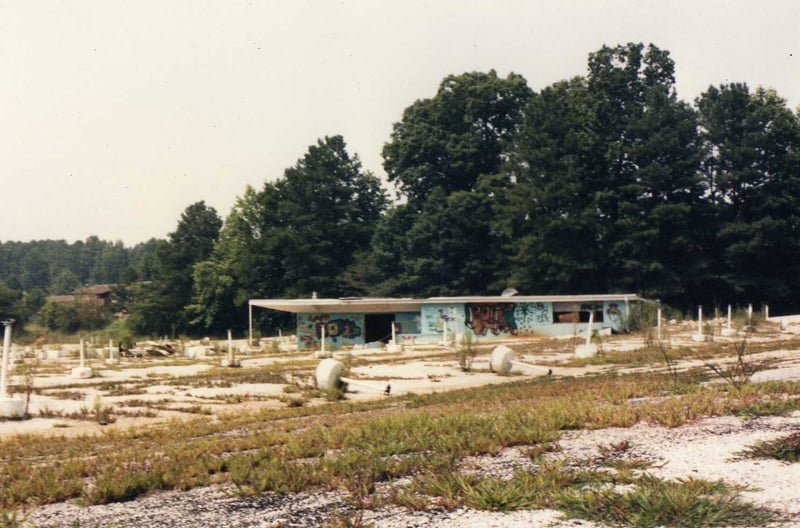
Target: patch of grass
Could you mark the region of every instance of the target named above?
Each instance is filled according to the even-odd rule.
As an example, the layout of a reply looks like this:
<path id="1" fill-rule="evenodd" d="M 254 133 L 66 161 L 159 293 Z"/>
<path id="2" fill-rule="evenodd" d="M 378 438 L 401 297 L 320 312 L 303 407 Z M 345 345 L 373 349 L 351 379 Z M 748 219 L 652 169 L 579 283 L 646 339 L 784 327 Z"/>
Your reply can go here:
<path id="1" fill-rule="evenodd" d="M 139 395 L 147 393 L 146 384 L 139 384 L 139 383 L 131 385 L 122 383 L 112 382 L 105 382 L 96 388 L 105 392 L 105 395 L 110 397 L 121 396 Z"/>
<path id="2" fill-rule="evenodd" d="M 767 416 L 787 416 L 800 408 L 800 399 L 796 398 L 785 398 L 781 399 L 762 399 L 754 401 L 752 404 L 742 406 L 732 410 L 732 414 L 736 416 L 750 417 Z"/>
<path id="3" fill-rule="evenodd" d="M 800 461 L 800 431 L 780 438 L 772 440 L 758 442 L 752 446 L 737 454 L 744 458 L 774 459 L 786 462 L 793 463 Z"/>
<path id="4" fill-rule="evenodd" d="M 281 401 L 285 403 L 290 407 L 300 407 L 304 406 L 307 401 L 302 398 L 298 398 L 291 397 L 287 398 L 281 398 Z"/>
<path id="5" fill-rule="evenodd" d="M 27 524 L 27 516 L 22 513 L 15 511 L 9 512 L 0 512 L 0 528 L 21 528 Z"/>
<path id="6" fill-rule="evenodd" d="M 92 487 L 87 490 L 83 501 L 87 504 L 105 504 L 113 502 L 123 502 L 132 500 L 149 491 L 160 489 L 165 489 L 161 473 L 153 471 L 131 471 L 120 474 L 116 472 L 103 473 L 97 477 Z"/>
<path id="7" fill-rule="evenodd" d="M 100 396 L 96 396 L 93 405 L 93 418 L 101 425 L 106 425 L 115 421 L 115 417 L 113 415 L 113 410 L 109 407 L 104 405 Z"/>
<path id="8" fill-rule="evenodd" d="M 428 471 L 414 478 L 411 484 L 401 493 L 395 493 L 395 499 L 401 504 L 429 503 L 419 496 L 432 497 L 430 504 L 443 509 L 454 509 L 462 506 L 493 511 L 508 511 L 533 508 L 557 508 L 572 518 L 579 518 L 626 527 L 679 526 L 693 527 L 716 526 L 741 526 L 758 525 L 776 519 L 773 513 L 741 500 L 738 491 L 720 481 L 709 481 L 694 479 L 671 481 L 663 481 L 646 474 L 636 477 L 621 477 L 601 471 L 579 471 L 566 469 L 561 463 L 544 463 L 535 471 L 518 470 L 511 478 L 483 477 L 451 470 L 442 472 Z"/>
<path id="9" fill-rule="evenodd" d="M 536 459 L 540 458 L 543 454 L 557 452 L 561 451 L 561 447 L 558 443 L 554 442 L 546 442 L 544 443 L 538 444 L 527 448 L 523 451 L 526 456 L 532 459 Z"/>
<path id="10" fill-rule="evenodd" d="M 325 391 L 320 392 L 326 401 L 332 402 L 344 400 L 346 399 L 346 384 L 339 382 L 342 384 L 337 387 L 333 387 Z"/>
<path id="11" fill-rule="evenodd" d="M 563 364 L 569 366 L 604 365 L 639 366 L 663 364 L 667 358 L 667 366 L 670 367 L 678 361 L 698 357 L 707 353 L 702 353 L 687 347 L 670 347 L 665 343 L 654 342 L 635 350 L 620 351 L 610 350 L 604 351 L 602 355 L 588 358 L 571 358 Z M 668 357 L 664 356 L 668 351 Z"/>
<path id="12" fill-rule="evenodd" d="M 687 377 L 685 391 L 676 395 L 670 378 L 640 373 L 634 376 L 603 376 L 546 381 L 528 378 L 506 384 L 427 395 L 413 395 L 365 402 L 337 401 L 331 403 L 220 414 L 213 419 L 189 418 L 128 430 L 106 429 L 101 435 L 58 439 L 24 436 L 0 440 L 0 512 L 81 497 L 92 503 L 129 499 L 157 489 L 186 489 L 211 483 L 233 483 L 242 494 L 336 488 L 347 492 L 354 508 L 380 502 L 380 483 L 389 483 L 391 501 L 412 508 L 427 508 L 439 505 L 463 505 L 503 511 L 531 504 L 568 509 L 559 502 L 562 491 L 599 493 L 616 484 L 636 482 L 643 467 L 630 463 L 612 463 L 596 472 L 570 472 L 557 465 L 540 464 L 536 472 L 519 472 L 509 480 L 481 479 L 460 473 L 457 466 L 465 457 L 498 453 L 507 447 L 518 446 L 531 458 L 556 448 L 561 430 L 626 426 L 641 422 L 677 425 L 703 417 L 729 413 L 744 407 L 800 394 L 799 383 L 752 384 L 735 391 L 722 384 L 700 386 Z M 144 403 L 149 409 L 168 408 L 169 401 Z M 413 479 L 408 488 L 392 483 L 401 476 Z M 625 445 L 608 446 L 608 456 L 627 450 Z M 718 511 L 724 501 L 707 506 Z M 35 460 L 36 473 L 25 469 Z M 92 419 L 92 411 L 86 408 L 84 419 Z M 602 500 L 623 500 L 614 495 Z"/>
<path id="13" fill-rule="evenodd" d="M 154 417 L 158 416 L 158 411 L 154 409 L 139 409 L 131 410 L 123 408 L 115 408 L 113 412 L 115 416 L 136 417 L 154 418 Z"/>
<path id="14" fill-rule="evenodd" d="M 774 513 L 742 500 L 737 491 L 720 481 L 713 482 L 696 479 L 666 481 L 646 476 L 637 481 L 633 489 L 618 491 L 613 488 L 596 489 L 592 488 L 572 489 L 565 490 L 556 500 L 558 507 L 569 516 L 626 527 L 679 526 L 686 527 L 728 526 L 749 526 L 762 525 L 776 519 Z"/>
<path id="15" fill-rule="evenodd" d="M 456 359 L 462 371 L 469 372 L 472 370 L 472 363 L 477 354 L 477 351 L 473 344 L 472 332 L 466 332 L 463 336 L 463 340 L 457 345 L 456 352 Z"/>
<path id="16" fill-rule="evenodd" d="M 511 511 L 530 508 L 541 507 L 545 501 L 545 497 L 541 484 L 538 480 L 536 475 L 525 471 L 519 471 L 510 479 L 503 479 L 494 477 L 481 479 L 473 483 L 465 482 L 469 485 L 464 491 L 464 504 L 473 508 L 492 511 Z"/>
<path id="17" fill-rule="evenodd" d="M 253 454 L 238 457 L 230 463 L 230 479 L 241 496 L 254 496 L 269 492 L 281 494 L 303 491 L 315 486 L 319 486 L 328 481 L 330 477 L 323 469 L 321 462 L 303 463 L 288 460 L 277 451 L 265 449 Z"/>
<path id="18" fill-rule="evenodd" d="M 47 396 L 57 399 L 79 401 L 84 400 L 86 394 L 77 390 L 49 390 L 45 392 Z"/>
<path id="19" fill-rule="evenodd" d="M 212 414 L 212 410 L 208 407 L 196 404 L 195 405 L 181 406 L 168 407 L 163 410 L 168 410 L 191 414 L 210 415 Z"/>

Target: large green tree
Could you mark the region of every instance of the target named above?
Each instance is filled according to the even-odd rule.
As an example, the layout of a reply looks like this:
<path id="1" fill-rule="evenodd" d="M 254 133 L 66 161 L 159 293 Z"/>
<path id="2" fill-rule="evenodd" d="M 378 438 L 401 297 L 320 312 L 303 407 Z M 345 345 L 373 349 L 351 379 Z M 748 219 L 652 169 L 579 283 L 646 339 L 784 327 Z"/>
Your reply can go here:
<path id="1" fill-rule="evenodd" d="M 678 99 L 674 87 L 674 65 L 667 52 L 637 43 L 612 48 L 605 46 L 589 56 L 589 75 L 545 88 L 532 98 L 513 145 L 505 171 L 512 183 L 499 203 L 498 225 L 506 240 L 508 283 L 524 290 L 556 293 L 587 292 L 624 289 L 652 295 L 676 298 L 689 288 L 690 270 L 703 262 L 693 231 L 701 190 L 696 171 L 699 149 L 694 111 Z"/>
<path id="2" fill-rule="evenodd" d="M 505 167 L 504 176 L 509 182 L 507 188 L 499 192 L 495 225 L 502 236 L 505 257 L 499 267 L 501 281 L 522 291 L 542 293 L 591 292 L 605 287 L 600 278 L 602 254 L 599 244 L 601 235 L 594 195 L 603 185 L 602 154 L 598 152 L 598 143 L 594 101 L 583 78 L 575 78 L 545 88 L 533 97 L 525 111 L 525 117 L 509 151 L 509 161 Z"/>
<path id="3" fill-rule="evenodd" d="M 387 199 L 378 179 L 370 173 L 363 171 L 358 156 L 349 156 L 342 136 L 325 137 L 309 148 L 308 153 L 293 166 L 285 171 L 284 178 L 276 183 L 278 225 L 266 234 L 279 238 L 282 257 L 285 293 L 290 296 L 304 296 L 316 291 L 323 295 L 345 295 L 350 293 L 341 276 L 352 263 L 355 252 L 368 246 L 376 224 L 387 205 Z"/>
<path id="4" fill-rule="evenodd" d="M 162 334 L 175 335 L 190 331 L 189 322 L 191 316 L 187 311 L 187 306 L 192 302 L 193 269 L 196 264 L 210 257 L 215 243 L 219 237 L 222 222 L 215 209 L 200 201 L 187 207 L 182 214 L 175 231 L 168 235 L 168 240 L 158 244 L 154 254 L 152 280 L 145 284 L 134 284 L 129 308 L 133 330 L 143 334 Z"/>
<path id="5" fill-rule="evenodd" d="M 18 304 L 20 300 L 21 296 L 19 292 L 9 287 L 4 281 L 0 280 L 0 320 L 17 319 L 19 318 L 19 308 Z"/>
<path id="6" fill-rule="evenodd" d="M 271 236 L 272 228 L 280 222 L 277 212 L 278 204 L 274 184 L 266 183 L 261 192 L 247 186 L 243 195 L 237 198 L 233 208 L 227 217 L 218 242 L 210 258 L 197 264 L 194 269 L 193 301 L 190 308 L 193 317 L 191 322 L 194 327 L 209 330 L 239 329 L 244 324 L 247 299 L 254 297 L 283 297 L 283 272 L 280 249 L 277 238 Z"/>
<path id="7" fill-rule="evenodd" d="M 92 266 L 91 271 L 90 283 L 115 283 L 119 282 L 130 266 L 130 253 L 120 240 L 114 243 L 104 242 L 100 251 L 97 255 Z"/>
<path id="8" fill-rule="evenodd" d="M 347 279 L 350 267 L 356 264 L 355 257 L 368 248 L 375 227 L 387 205 L 387 198 L 378 178 L 363 170 L 358 156 L 348 154 L 344 139 L 337 135 L 320 140 L 276 181 L 266 182 L 261 192 L 248 188 L 228 217 L 212 258 L 195 268 L 194 322 L 200 327 L 215 328 L 222 324 L 241 327 L 246 320 L 245 303 L 251 297 L 288 297 L 309 296 L 316 291 L 321 296 L 338 296 L 364 293 L 352 289 L 353 282 Z"/>
<path id="9" fill-rule="evenodd" d="M 493 198 L 489 190 L 480 186 L 474 191 L 456 191 L 446 195 L 442 188 L 433 189 L 421 212 L 414 211 L 409 205 L 402 205 L 394 209 L 382 226 L 373 241 L 372 265 L 381 272 L 375 277 L 378 281 L 373 293 L 381 295 L 441 296 L 473 294 L 484 294 L 491 289 L 494 276 L 499 238 L 491 226 Z"/>
<path id="10" fill-rule="evenodd" d="M 34 245 L 26 254 L 22 260 L 19 278 L 23 289 L 30 290 L 35 288 L 44 289 L 48 287 L 50 280 L 50 271 L 46 253 L 40 245 Z"/>
<path id="11" fill-rule="evenodd" d="M 384 167 L 391 182 L 395 183 L 400 193 L 411 203 L 416 205 L 425 202 L 431 190 L 439 188 L 446 194 L 474 189 L 480 175 L 497 173 L 504 160 L 504 148 L 513 135 L 531 91 L 523 77 L 513 73 L 500 79 L 493 69 L 489 73 L 475 72 L 448 76 L 442 81 L 434 98 L 417 101 L 405 110 L 401 121 L 394 124 L 390 140 L 383 148 Z"/>
<path id="12" fill-rule="evenodd" d="M 487 73 L 475 72 L 445 77 L 434 98 L 417 101 L 405 110 L 402 121 L 395 123 L 390 141 L 383 148 L 384 165 L 389 179 L 405 202 L 386 219 L 387 225 L 379 230 L 373 243 L 375 250 L 372 257 L 378 269 L 376 292 L 387 294 L 439 295 L 487 292 L 495 282 L 496 260 L 499 239 L 492 225 L 495 176 L 505 161 L 507 145 L 514 136 L 525 106 L 532 93 L 524 78 L 514 73 L 500 79 L 494 70 Z"/>
<path id="13" fill-rule="evenodd" d="M 588 87 L 596 101 L 596 135 L 604 155 L 603 182 L 595 196 L 601 230 L 601 245 L 606 253 L 605 269 L 609 288 L 629 290 L 673 300 L 687 292 L 705 267 L 705 256 L 700 245 L 699 233 L 702 228 L 701 186 L 697 171 L 700 149 L 695 113 L 687 104 L 678 100 L 674 85 L 674 63 L 667 52 L 652 45 L 630 44 L 613 48 L 604 47 L 589 57 Z"/>
<path id="14" fill-rule="evenodd" d="M 760 88 L 751 93 L 746 84 L 729 84 L 710 88 L 696 100 L 705 148 L 703 171 L 707 198 L 713 209 L 713 234 L 707 242 L 714 259 L 714 284 L 720 301 L 745 302 L 765 300 L 777 305 L 790 305 L 794 296 L 800 291 L 800 187 L 800 119 L 786 107 L 786 102 L 773 91 Z"/>

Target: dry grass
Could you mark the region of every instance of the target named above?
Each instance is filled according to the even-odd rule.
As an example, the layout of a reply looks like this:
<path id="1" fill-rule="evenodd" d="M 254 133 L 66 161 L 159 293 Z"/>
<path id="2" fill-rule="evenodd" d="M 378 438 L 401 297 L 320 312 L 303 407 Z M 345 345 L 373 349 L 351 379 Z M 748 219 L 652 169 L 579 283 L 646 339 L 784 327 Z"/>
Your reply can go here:
<path id="1" fill-rule="evenodd" d="M 499 385 L 424 395 L 396 396 L 358 403 L 291 385 L 279 397 L 284 407 L 212 416 L 205 404 L 176 404 L 172 399 L 125 401 L 127 411 L 100 403 L 84 413 L 87 420 L 113 419 L 114 415 L 176 410 L 202 417 L 73 438 L 18 437 L 0 441 L 0 513 L 10 520 L 16 512 L 36 505 L 71 500 L 94 504 L 133 499 L 152 490 L 183 489 L 222 483 L 232 484 L 240 494 L 287 493 L 323 488 L 343 491 L 357 511 L 389 502 L 413 509 L 466 507 L 502 511 L 524 508 L 556 508 L 571 516 L 626 526 L 679 525 L 683 526 L 742 525 L 746 518 L 765 521 L 773 514 L 741 501 L 737 491 L 718 482 L 657 480 L 647 475 L 647 461 L 620 463 L 611 457 L 601 470 L 579 471 L 543 461 L 539 456 L 554 449 L 563 430 L 629 427 L 640 422 L 676 427 L 708 416 L 784 414 L 800 409 L 800 382 L 706 384 L 710 372 L 680 372 L 680 379 L 668 373 L 607 374 L 581 378 L 539 379 L 524 378 Z M 184 390 L 189 387 L 224 388 L 243 383 L 285 383 L 287 372 L 306 374 L 315 362 L 302 359 L 257 369 L 212 369 L 200 375 L 148 378 L 122 384 L 101 380 L 88 386 L 107 396 L 142 395 L 151 385 L 164 384 Z M 466 457 L 493 454 L 517 445 L 535 461 L 536 470 L 517 472 L 507 479 L 465 473 L 460 465 Z M 653 345 L 635 354 L 607 352 L 590 362 L 622 366 L 665 365 L 664 350 Z M 731 356 L 732 346 L 714 345 L 699 351 L 688 348 L 669 348 L 670 360 L 700 359 L 707 362 Z M 527 355 L 551 354 L 558 343 L 546 339 L 516 350 Z M 748 351 L 759 352 L 791 346 L 786 339 L 776 344 L 751 343 Z M 210 397 L 207 402 L 239 403 L 237 394 Z M 47 391 L 73 398 L 78 385 Z M 452 352 L 433 352 L 425 358 L 452 359 Z M 352 358 L 353 364 L 367 364 L 366 359 Z M 609 454 L 626 446 L 607 446 Z M 794 442 L 784 441 L 783 451 Z"/>
<path id="2" fill-rule="evenodd" d="M 691 494 L 688 484 L 634 480 L 639 496 L 591 490 L 597 475 L 578 475 L 541 466 L 538 472 L 518 475 L 509 482 L 465 476 L 458 467 L 463 457 L 496 453 L 509 446 L 546 450 L 557 440 L 562 430 L 630 426 L 641 421 L 675 427 L 699 418 L 729 414 L 779 398 L 785 403 L 781 410 L 799 407 L 800 383 L 776 383 L 750 386 L 733 392 L 725 385 L 687 384 L 680 394 L 665 376 L 639 375 L 555 380 L 525 380 L 502 385 L 439 394 L 398 397 L 363 403 L 341 401 L 327 405 L 294 407 L 190 421 L 173 422 L 134 431 L 113 431 L 97 436 L 54 440 L 31 436 L 0 442 L 0 505 L 7 512 L 34 505 L 76 499 L 92 504 L 131 499 L 155 489 L 182 489 L 230 481 L 243 494 L 288 493 L 320 487 L 341 489 L 363 505 L 377 501 L 376 484 L 416 474 L 409 488 L 394 490 L 397 503 L 415 507 L 464 505 L 501 511 L 523 507 L 556 507 L 574 516 L 592 518 L 592 504 L 617 504 L 630 513 L 614 522 L 640 524 L 651 518 L 641 511 L 664 509 L 659 501 L 644 502 L 644 496 Z M 767 515 L 738 501 L 735 492 L 716 487 L 707 502 L 684 505 L 681 509 L 716 512 L 734 526 L 739 514 Z M 684 525 L 702 525 L 706 518 L 695 512 L 697 520 Z"/>

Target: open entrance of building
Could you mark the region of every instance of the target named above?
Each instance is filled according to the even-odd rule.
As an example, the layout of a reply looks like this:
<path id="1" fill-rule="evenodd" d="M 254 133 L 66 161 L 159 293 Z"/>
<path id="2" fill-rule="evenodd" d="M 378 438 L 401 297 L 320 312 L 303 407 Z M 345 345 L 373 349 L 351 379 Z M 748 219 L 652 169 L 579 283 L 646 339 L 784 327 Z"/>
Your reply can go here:
<path id="1" fill-rule="evenodd" d="M 365 314 L 365 343 L 375 342 L 380 341 L 387 344 L 391 339 L 392 333 L 392 324 L 395 320 L 395 315 L 391 313 L 379 313 L 377 314 Z"/>

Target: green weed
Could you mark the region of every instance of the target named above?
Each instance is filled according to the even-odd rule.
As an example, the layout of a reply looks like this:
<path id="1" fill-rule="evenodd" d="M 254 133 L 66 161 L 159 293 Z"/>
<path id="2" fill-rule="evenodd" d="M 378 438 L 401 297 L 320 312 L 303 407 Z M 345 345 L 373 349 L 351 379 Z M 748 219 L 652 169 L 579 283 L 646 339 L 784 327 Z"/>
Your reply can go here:
<path id="1" fill-rule="evenodd" d="M 730 364 L 721 364 L 707 363 L 705 366 L 720 378 L 732 386 L 738 388 L 749 382 L 753 374 L 758 370 L 758 366 L 748 358 L 749 354 L 747 339 L 742 339 L 734 342 L 734 349 L 736 358 L 734 362 Z"/>
<path id="2" fill-rule="evenodd" d="M 800 461 L 800 431 L 774 440 L 761 441 L 737 454 L 744 458 L 751 458 L 774 459 L 786 462 L 794 463 Z"/>
<path id="3" fill-rule="evenodd" d="M 637 481 L 633 489 L 618 491 L 613 488 L 587 488 L 566 490 L 557 499 L 558 507 L 570 516 L 627 527 L 677 526 L 690 527 L 723 526 L 750 526 L 763 524 L 775 519 L 775 515 L 769 511 L 742 500 L 738 492 L 720 481 L 712 482 L 695 479 L 666 481 L 646 476 Z"/>
<path id="4" fill-rule="evenodd" d="M 566 511 L 588 509 L 592 501 L 631 510 L 618 524 L 635 521 L 640 510 L 660 506 L 631 506 L 642 498 L 609 491 L 618 482 L 653 496 L 682 496 L 683 488 L 637 482 L 645 463 L 618 461 L 610 453 L 625 446 L 609 446 L 607 466 L 595 472 L 568 471 L 561 465 L 537 461 L 537 471 L 519 472 L 508 480 L 484 479 L 462 473 L 458 466 L 466 456 L 493 454 L 517 445 L 532 458 L 557 448 L 561 430 L 626 426 L 644 422 L 676 426 L 702 417 L 718 415 L 779 401 L 798 401 L 800 383 L 777 382 L 747 385 L 735 390 L 724 384 L 702 386 L 686 375 L 680 394 L 667 376 L 639 374 L 632 376 L 604 376 L 549 381 L 523 379 L 501 385 L 427 395 L 414 395 L 364 402 L 338 401 L 328 404 L 266 409 L 171 421 L 131 430 L 108 429 L 97 437 L 53 438 L 26 436 L 0 440 L 0 512 L 83 497 L 88 504 L 130 499 L 156 489 L 186 489 L 212 483 L 232 483 L 241 494 L 283 493 L 332 487 L 346 491 L 354 511 L 388 500 L 413 509 L 466 506 L 502 511 L 523 507 L 557 507 Z M 694 493 L 709 500 L 694 506 L 693 519 L 707 519 L 734 503 L 728 491 Z M 394 482 L 402 476 L 412 479 L 405 487 Z M 25 469 L 31 459 L 36 461 L 36 473 Z M 696 512 L 704 506 L 710 512 L 703 518 Z M 380 490 L 389 487 L 387 499 Z M 87 408 L 86 419 L 95 414 Z"/>

